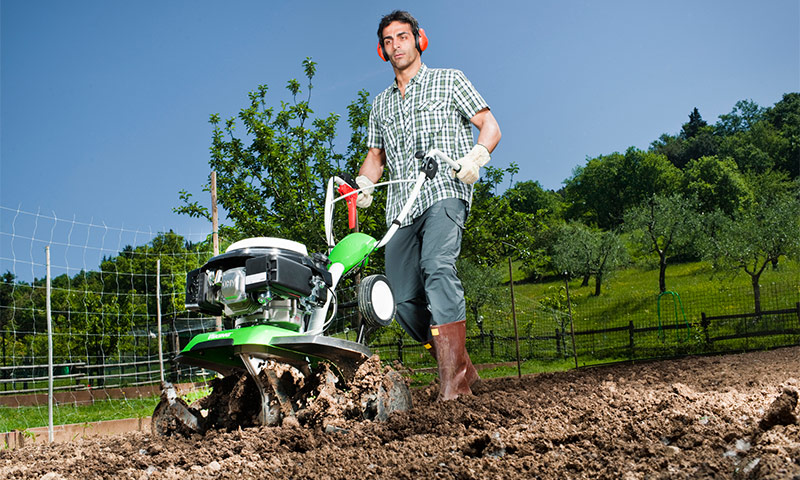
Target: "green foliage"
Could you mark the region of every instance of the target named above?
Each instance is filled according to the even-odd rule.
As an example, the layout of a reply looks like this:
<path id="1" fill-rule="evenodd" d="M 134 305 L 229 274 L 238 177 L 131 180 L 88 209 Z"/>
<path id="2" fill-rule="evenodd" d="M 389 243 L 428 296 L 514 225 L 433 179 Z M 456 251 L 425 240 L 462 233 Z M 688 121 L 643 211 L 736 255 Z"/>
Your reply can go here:
<path id="1" fill-rule="evenodd" d="M 504 196 L 509 200 L 511 208 L 515 211 L 543 216 L 559 216 L 561 213 L 561 198 L 557 193 L 550 190 L 545 190 L 538 181 L 523 181 L 515 184 L 510 188 L 505 191 Z"/>
<path id="2" fill-rule="evenodd" d="M 558 274 L 565 273 L 569 278 L 583 277 L 585 286 L 590 276 L 595 276 L 595 295 L 600 295 L 603 278 L 624 263 L 626 256 L 625 248 L 618 234 L 613 231 L 604 231 L 588 227 L 578 222 L 571 222 L 561 227 L 556 235 L 551 250 L 552 267 Z"/>
<path id="3" fill-rule="evenodd" d="M 525 261 L 530 261 L 541 253 L 530 248 L 534 243 L 534 237 L 541 227 L 541 221 L 533 214 L 514 210 L 508 197 L 496 194 L 495 189 L 506 173 L 512 173 L 515 167 L 513 164 L 509 169 L 503 170 L 486 166 L 484 178 L 475 185 L 472 205 L 466 226 L 462 243 L 462 256 L 471 259 L 475 264 L 492 266 L 512 255 Z"/>
<path id="4" fill-rule="evenodd" d="M 250 104 L 241 109 L 238 115 L 223 122 L 218 114 L 211 115 L 210 122 L 213 126 L 211 153 L 209 164 L 212 171 L 216 171 L 218 200 L 232 224 L 219 229 L 230 239 L 260 236 L 276 236 L 304 243 L 310 251 L 323 251 L 326 246 L 322 224 L 325 191 L 328 179 L 338 172 L 355 172 L 366 151 L 365 132 L 369 109 L 367 92 L 359 92 L 358 98 L 348 107 L 352 136 L 346 157 L 333 150 L 339 116 L 332 113 L 325 117 L 314 118 L 311 106 L 312 80 L 316 72 L 316 63 L 307 58 L 301 63 L 307 81 L 305 97 L 300 83 L 295 79 L 288 80 L 286 88 L 291 95 L 291 102 L 281 101 L 279 109 L 270 105 L 267 85 L 261 85 L 249 93 Z M 182 205 L 174 211 L 196 217 L 208 217 L 208 211 L 186 191 L 180 191 Z M 237 135 L 237 127 L 243 127 L 243 135 Z M 376 226 L 370 223 L 366 231 Z"/>
<path id="5" fill-rule="evenodd" d="M 187 243 L 182 237 L 172 232 L 158 234 L 151 242 L 137 247 L 127 246 L 116 256 L 104 258 L 98 271 L 82 271 L 71 277 L 65 274 L 52 279 L 51 307 L 53 323 L 53 350 L 56 363 L 62 361 L 94 363 L 113 363 L 112 358 L 119 359 L 123 352 L 134 353 L 133 331 L 149 323 L 156 324 L 156 261 L 161 263 L 162 311 L 164 318 L 172 318 L 184 313 L 185 276 L 187 271 L 197 268 L 211 256 L 207 246 Z M 16 282 L 12 274 L 3 277 L 3 294 L 7 296 L 9 317 L 2 338 L 3 353 L 14 362 L 44 363 L 47 356 L 47 337 L 40 334 L 46 331 L 46 303 L 44 279 L 35 279 L 33 283 Z"/>
<path id="6" fill-rule="evenodd" d="M 761 308 L 759 279 L 767 266 L 777 264 L 782 256 L 795 257 L 800 253 L 800 191 L 797 181 L 793 184 L 780 180 L 786 176 L 772 174 L 752 177 L 753 190 L 756 194 L 755 202 L 729 216 L 719 213 L 707 218 L 707 230 L 715 232 L 704 243 L 707 257 L 714 260 L 720 268 L 727 269 L 742 270 L 750 276 L 754 292 L 755 311 L 759 312 Z"/>
<path id="7" fill-rule="evenodd" d="M 676 167 L 682 169 L 692 160 L 705 156 L 712 156 L 717 154 L 719 140 L 715 134 L 715 128 L 708 125 L 703 119 L 696 107 L 689 115 L 689 121 L 682 125 L 680 134 L 676 136 L 664 134 L 651 145 L 651 151 L 663 155 Z"/>
<path id="8" fill-rule="evenodd" d="M 695 200 L 698 211 L 702 213 L 709 213 L 719 209 L 729 216 L 752 200 L 752 194 L 743 175 L 739 171 L 735 162 L 730 158 L 717 159 L 719 158 L 712 156 L 691 160 L 684 171 L 684 190 L 687 197 Z"/>
<path id="9" fill-rule="evenodd" d="M 54 411 L 54 425 L 75 424 L 81 424 L 109 420 L 133 418 L 145 418 L 151 416 L 160 399 L 157 395 L 153 397 L 124 399 L 116 399 L 100 400 L 88 405 L 79 405 L 67 403 L 59 405 Z M 13 408 L 0 406 L 0 432 L 6 432 L 14 430 L 24 430 L 48 425 L 48 415 L 46 410 L 41 407 L 17 407 Z"/>
<path id="10" fill-rule="evenodd" d="M 773 139 L 777 145 L 775 151 L 776 159 L 776 168 L 788 174 L 790 179 L 796 179 L 800 174 L 800 130 L 800 93 L 788 93 L 783 95 L 783 99 L 765 112 L 765 119 L 777 132 L 777 139 Z"/>
<path id="11" fill-rule="evenodd" d="M 467 259 L 458 259 L 457 264 L 458 273 L 465 292 L 466 310 L 477 326 L 480 332 L 484 334 L 483 318 L 479 313 L 481 309 L 490 305 L 497 306 L 505 305 L 506 296 L 501 294 L 496 287 L 501 284 L 502 277 L 498 269 L 482 267 Z"/>
<path id="12" fill-rule="evenodd" d="M 610 229 L 621 225 L 626 210 L 639 204 L 654 195 L 668 195 L 678 191 L 682 178 L 681 172 L 669 162 L 665 156 L 651 152 L 646 152 L 630 147 L 624 155 L 616 153 L 591 159 L 567 181 L 565 191 L 566 199 L 569 203 L 566 214 L 567 219 L 580 220 L 587 224 L 593 224 L 603 229 Z"/>
<path id="13" fill-rule="evenodd" d="M 631 234 L 634 241 L 643 251 L 647 251 L 657 255 L 660 270 L 659 281 L 659 292 L 667 291 L 666 282 L 666 270 L 669 257 L 682 252 L 694 242 L 698 232 L 699 220 L 698 215 L 688 199 L 679 194 L 671 195 L 655 195 L 641 204 L 630 209 L 625 212 L 625 229 Z"/>
<path id="14" fill-rule="evenodd" d="M 751 100 L 739 100 L 730 113 L 720 115 L 719 120 L 715 126 L 715 133 L 719 136 L 723 137 L 750 130 L 755 124 L 763 119 L 766 110 Z"/>

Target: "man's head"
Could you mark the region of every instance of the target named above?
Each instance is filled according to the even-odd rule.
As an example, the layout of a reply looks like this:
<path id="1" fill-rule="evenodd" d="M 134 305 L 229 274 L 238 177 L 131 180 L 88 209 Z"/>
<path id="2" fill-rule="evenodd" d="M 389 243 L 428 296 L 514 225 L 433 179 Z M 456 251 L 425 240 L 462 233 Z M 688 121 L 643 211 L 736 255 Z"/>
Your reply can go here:
<path id="1" fill-rule="evenodd" d="M 381 19 L 377 33 L 379 41 L 378 44 L 378 51 L 379 55 L 384 61 L 388 61 L 392 59 L 392 54 L 388 51 L 387 47 L 392 48 L 397 41 L 402 39 L 396 35 L 408 34 L 413 40 L 415 49 L 420 54 L 427 48 L 428 40 L 423 29 L 420 29 L 417 21 L 409 12 L 400 10 L 395 10 Z M 391 26 L 392 32 L 385 31 Z M 402 25 L 407 28 L 397 28 Z"/>

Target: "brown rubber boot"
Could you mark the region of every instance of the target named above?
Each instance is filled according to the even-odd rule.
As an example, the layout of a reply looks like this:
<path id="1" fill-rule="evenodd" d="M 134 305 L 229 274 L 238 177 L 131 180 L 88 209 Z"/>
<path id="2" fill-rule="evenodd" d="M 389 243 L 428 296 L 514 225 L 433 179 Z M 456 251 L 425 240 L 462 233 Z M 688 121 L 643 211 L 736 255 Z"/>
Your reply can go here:
<path id="1" fill-rule="evenodd" d="M 476 382 L 481 379 L 475 367 L 467 355 L 469 362 L 467 372 L 467 381 L 470 387 L 473 387 Z M 423 344 L 423 346 L 431 355 L 437 361 L 437 354 L 435 346 L 433 340 L 429 340 L 428 343 Z"/>
<path id="2" fill-rule="evenodd" d="M 469 383 L 471 373 L 474 369 L 466 349 L 466 328 L 465 321 L 463 320 L 441 325 L 431 326 L 431 331 L 440 381 L 440 390 L 437 400 L 444 401 L 455 399 L 460 395 L 472 395 Z"/>

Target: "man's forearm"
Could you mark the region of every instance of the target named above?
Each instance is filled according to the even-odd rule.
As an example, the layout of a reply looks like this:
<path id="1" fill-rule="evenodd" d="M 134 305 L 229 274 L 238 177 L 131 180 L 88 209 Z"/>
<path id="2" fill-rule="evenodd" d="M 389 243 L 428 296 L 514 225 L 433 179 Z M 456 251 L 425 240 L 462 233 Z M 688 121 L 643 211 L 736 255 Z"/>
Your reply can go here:
<path id="1" fill-rule="evenodd" d="M 383 150 L 375 149 L 370 149 L 359 171 L 359 175 L 363 175 L 370 179 L 373 183 L 377 183 L 381 177 L 383 173 L 385 162 L 385 153 Z"/>
<path id="2" fill-rule="evenodd" d="M 488 109 L 481 112 L 473 118 L 473 122 L 479 130 L 479 133 L 477 143 L 483 145 L 491 153 L 500 141 L 502 135 L 498 124 L 491 112 Z"/>

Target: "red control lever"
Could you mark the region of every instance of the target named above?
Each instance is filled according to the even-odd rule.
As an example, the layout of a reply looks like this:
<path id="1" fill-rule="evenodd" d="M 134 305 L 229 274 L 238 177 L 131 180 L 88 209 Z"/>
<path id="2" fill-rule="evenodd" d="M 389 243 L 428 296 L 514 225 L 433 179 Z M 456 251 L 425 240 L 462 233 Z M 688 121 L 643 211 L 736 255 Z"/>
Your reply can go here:
<path id="1" fill-rule="evenodd" d="M 349 228 L 353 230 L 356 226 L 357 220 L 357 206 L 356 204 L 357 194 L 353 194 L 346 197 L 345 199 L 348 209 L 348 214 Z M 345 183 L 338 186 L 337 190 L 339 194 L 343 196 L 355 191 L 355 189 L 348 184 Z"/>

